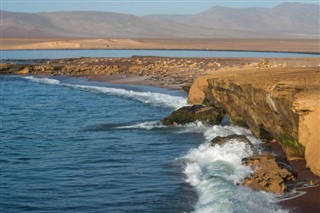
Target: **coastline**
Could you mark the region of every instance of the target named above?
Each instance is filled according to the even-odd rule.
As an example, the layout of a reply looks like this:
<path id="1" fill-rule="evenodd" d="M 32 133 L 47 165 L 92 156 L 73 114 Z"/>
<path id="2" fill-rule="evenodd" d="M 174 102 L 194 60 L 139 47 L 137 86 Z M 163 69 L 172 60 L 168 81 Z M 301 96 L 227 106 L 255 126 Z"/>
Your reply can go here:
<path id="1" fill-rule="evenodd" d="M 112 38 L 108 39 L 100 38 L 49 38 L 1 38 L 2 43 L 0 49 L 3 50 L 90 50 L 123 50 L 127 49 L 134 50 L 182 50 L 186 51 L 191 50 L 196 50 L 235 51 L 245 51 L 268 52 L 280 52 L 301 53 L 320 54 L 320 49 L 318 47 L 320 43 L 319 39 L 234 39 L 205 39 L 189 39 L 185 38 L 179 39 L 144 39 L 130 38 L 116 39 Z"/>
<path id="2" fill-rule="evenodd" d="M 110 74 L 100 73 L 79 73 L 79 75 L 70 74 L 70 76 L 83 77 L 91 80 L 119 84 L 124 84 L 143 85 L 170 88 L 171 89 L 178 89 L 185 85 L 190 85 L 198 76 L 205 76 L 222 71 L 227 72 L 231 70 L 241 71 L 253 69 L 259 71 L 271 69 L 279 69 L 284 71 L 289 68 L 295 68 L 303 70 L 313 69 L 315 67 L 319 67 L 320 63 L 320 59 L 316 58 L 302 59 L 226 59 L 203 59 L 187 58 L 186 67 L 178 67 L 178 58 L 169 58 L 170 63 L 168 63 L 168 57 L 132 57 L 128 59 L 122 59 L 117 62 L 120 64 L 128 64 L 123 70 L 120 69 L 116 72 Z M 300 190 L 307 191 L 307 194 L 293 199 L 279 202 L 286 208 L 294 209 L 294 212 L 316 212 L 320 209 L 320 205 L 317 201 L 320 195 L 320 186 Z M 313 178 L 313 174 L 308 171 L 302 161 L 292 161 L 291 164 L 299 179 L 303 180 Z M 153 64 L 157 64 L 161 66 L 150 66 L 157 72 L 153 73 L 147 72 L 137 73 L 141 70 L 138 69 L 127 75 L 127 71 L 135 60 L 141 61 L 143 67 Z M 70 63 L 92 66 L 90 63 L 96 63 L 96 69 L 107 61 L 102 61 L 94 62 L 98 59 L 76 59 Z M 13 72 L 19 74 L 41 74 L 41 72 L 32 73 L 30 68 L 26 69 L 20 66 L 19 69 Z M 58 67 L 69 61 L 59 60 L 51 62 L 53 67 Z M 281 157 L 281 149 L 276 146 L 272 146 L 272 151 Z M 246 79 L 249 83 L 254 79 L 254 74 L 250 78 Z M 235 79 L 236 77 L 229 74 L 229 79 Z M 45 75 L 55 75 L 52 68 L 52 72 Z M 142 62 L 151 60 L 150 64 Z M 167 66 L 164 71 L 163 65 Z M 211 62 L 211 66 L 206 66 Z M 172 67 L 169 66 L 173 63 Z M 170 60 L 176 60 L 172 62 Z M 133 65 L 139 65 L 139 63 Z"/>
<path id="3" fill-rule="evenodd" d="M 291 212 L 298 213 L 310 212 L 308 213 L 317 213 L 320 208 L 320 203 L 317 202 L 320 196 L 320 177 L 313 174 L 307 166 L 305 160 L 300 159 L 296 160 L 288 161 L 281 147 L 278 143 L 274 142 L 275 143 L 271 143 L 271 152 L 275 154 L 278 162 L 283 162 L 291 167 L 293 172 L 297 178 L 297 183 L 304 183 L 307 185 L 298 187 L 294 190 L 298 193 L 306 193 L 296 197 L 290 197 L 286 199 L 279 201 L 279 205 L 284 207 Z M 125 77 L 121 75 L 105 76 L 82 76 L 90 80 L 110 83 L 117 84 L 128 84 L 150 86 L 158 87 L 162 87 L 170 89 L 181 89 L 181 85 L 161 85 L 158 81 L 151 79 L 146 78 L 148 77 L 134 76 L 135 75 Z M 311 180 L 319 180 L 315 185 L 309 185 Z"/>

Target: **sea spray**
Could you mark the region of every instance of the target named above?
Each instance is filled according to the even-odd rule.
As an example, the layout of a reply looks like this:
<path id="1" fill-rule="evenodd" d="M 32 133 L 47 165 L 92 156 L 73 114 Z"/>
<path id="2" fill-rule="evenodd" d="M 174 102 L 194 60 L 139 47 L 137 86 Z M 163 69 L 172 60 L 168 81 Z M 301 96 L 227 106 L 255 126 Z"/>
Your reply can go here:
<path id="1" fill-rule="evenodd" d="M 245 177 L 250 175 L 251 170 L 249 167 L 242 165 L 241 159 L 252 155 L 253 151 L 250 146 L 234 139 L 228 143 L 221 145 L 210 145 L 209 141 L 217 136 L 225 136 L 233 134 L 238 134 L 245 135 L 255 143 L 260 142 L 252 136 L 249 130 L 243 128 L 232 126 L 214 126 L 205 130 L 204 134 L 206 141 L 197 148 L 190 150 L 186 155 L 182 157 L 187 162 L 185 166 L 184 173 L 186 177 L 185 181 L 195 188 L 198 194 L 198 199 L 194 212 L 200 213 L 221 212 L 283 212 L 275 203 L 275 197 L 271 194 L 263 192 L 257 192 L 245 187 L 238 186 Z"/>

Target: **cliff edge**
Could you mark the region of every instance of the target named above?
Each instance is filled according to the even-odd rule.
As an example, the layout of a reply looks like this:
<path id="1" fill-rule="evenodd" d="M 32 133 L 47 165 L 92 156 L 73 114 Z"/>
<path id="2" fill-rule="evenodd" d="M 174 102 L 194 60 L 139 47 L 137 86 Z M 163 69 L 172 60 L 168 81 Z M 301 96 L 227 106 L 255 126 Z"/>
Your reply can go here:
<path id="1" fill-rule="evenodd" d="M 312 66 L 307 67 L 294 65 L 290 66 L 276 66 L 265 59 L 258 64 L 249 64 L 239 67 L 233 67 L 221 69 L 204 76 L 198 77 L 190 88 L 188 100 L 190 104 L 206 104 L 220 106 L 225 109 L 230 118 L 235 124 L 248 126 L 257 137 L 271 139 L 275 139 L 281 146 L 289 161 L 305 158 L 307 165 L 313 173 L 320 176 L 320 139 L 319 135 L 320 127 L 320 59 L 314 59 L 311 61 Z"/>

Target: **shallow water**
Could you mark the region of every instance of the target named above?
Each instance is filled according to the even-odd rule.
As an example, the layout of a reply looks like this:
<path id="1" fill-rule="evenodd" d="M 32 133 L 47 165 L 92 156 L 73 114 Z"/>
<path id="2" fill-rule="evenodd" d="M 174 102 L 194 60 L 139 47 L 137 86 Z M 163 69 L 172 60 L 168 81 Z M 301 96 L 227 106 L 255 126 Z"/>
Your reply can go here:
<path id="1" fill-rule="evenodd" d="M 219 126 L 207 127 L 198 122 L 184 126 L 166 127 L 160 124 L 159 119 L 167 115 L 173 110 L 186 104 L 186 97 L 183 92 L 147 87 L 127 86 L 90 82 L 83 79 L 62 77 L 48 78 L 9 76 L 1 76 L 1 122 L 0 126 L 1 136 L 1 172 L 0 176 L 1 196 L 0 204 L 1 212 L 191 212 L 282 212 L 271 195 L 235 185 L 250 172 L 249 168 L 241 165 L 241 158 L 252 155 L 252 150 L 235 141 L 225 146 L 209 146 L 207 142 L 216 136 L 224 136 L 235 133 L 247 135 L 253 143 L 259 143 L 248 130 L 232 126 Z"/>

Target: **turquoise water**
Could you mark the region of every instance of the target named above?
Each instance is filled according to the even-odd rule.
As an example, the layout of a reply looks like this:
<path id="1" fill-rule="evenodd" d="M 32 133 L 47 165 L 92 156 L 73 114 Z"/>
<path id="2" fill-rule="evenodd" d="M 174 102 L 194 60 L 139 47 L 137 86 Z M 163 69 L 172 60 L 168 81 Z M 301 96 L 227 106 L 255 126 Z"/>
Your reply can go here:
<path id="1" fill-rule="evenodd" d="M 192 50 L 188 51 L 182 50 L 15 50 L 11 51 L 1 51 L 1 60 L 6 59 L 52 59 L 61 58 L 84 57 L 130 57 L 134 55 L 145 56 L 153 56 L 176 57 L 237 57 L 260 58 L 272 58 L 283 57 L 285 58 L 290 57 L 319 57 L 319 54 L 290 53 L 272 52 L 261 52 L 239 51 L 204 51 L 198 50 L 194 51 Z"/>
<path id="2" fill-rule="evenodd" d="M 152 212 L 265 212 L 284 212 L 277 205 L 275 196 L 261 192 L 255 192 L 248 188 L 236 186 L 244 177 L 250 173 L 250 169 L 240 164 L 242 158 L 252 155 L 252 150 L 235 141 L 224 146 L 209 146 L 208 142 L 217 135 L 224 136 L 235 133 L 245 135 L 255 144 L 260 143 L 248 130 L 230 125 L 205 126 L 198 122 L 183 126 L 167 127 L 160 124 L 159 120 L 175 109 L 186 104 L 186 96 L 183 92 L 155 88 L 107 84 L 87 81 L 79 78 L 59 77 L 52 78 L 28 76 L 0 76 L 1 91 L 0 129 L 1 133 L 0 154 L 1 165 L 0 182 L 1 191 L 0 208 L 1 212 Z"/>

